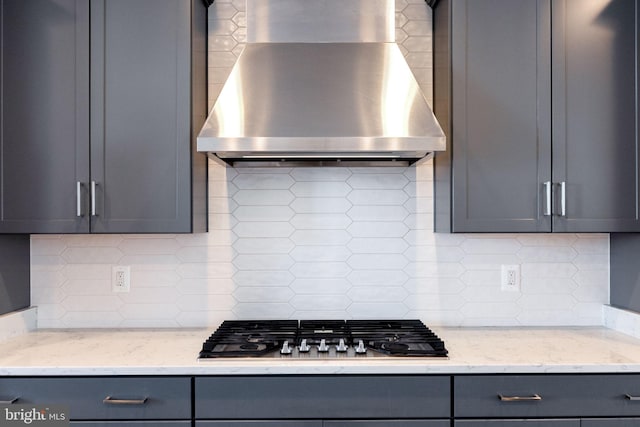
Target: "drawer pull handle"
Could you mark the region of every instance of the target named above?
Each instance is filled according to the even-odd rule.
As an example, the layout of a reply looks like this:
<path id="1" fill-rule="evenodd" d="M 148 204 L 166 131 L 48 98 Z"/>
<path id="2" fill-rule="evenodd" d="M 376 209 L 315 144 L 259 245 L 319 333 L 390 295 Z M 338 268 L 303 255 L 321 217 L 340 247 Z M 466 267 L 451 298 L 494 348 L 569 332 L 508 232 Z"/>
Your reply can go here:
<path id="1" fill-rule="evenodd" d="M 4 405 L 8 405 L 16 403 L 19 399 L 19 397 L 15 397 L 15 398 L 7 400 L 0 400 L 0 404 Z"/>
<path id="2" fill-rule="evenodd" d="M 531 396 L 507 396 L 500 394 L 498 394 L 498 396 L 501 401 L 508 402 L 513 402 L 534 401 L 541 401 L 543 397 L 539 396 L 541 395 L 535 394 Z"/>
<path id="3" fill-rule="evenodd" d="M 147 397 L 140 399 L 118 399 L 114 398 L 111 396 L 107 396 L 103 401 L 104 404 L 121 405 L 143 405 L 147 403 L 148 399 Z"/>
<path id="4" fill-rule="evenodd" d="M 640 401 L 640 396 L 633 396 L 629 394 L 625 394 L 625 398 L 628 400 L 633 401 Z"/>

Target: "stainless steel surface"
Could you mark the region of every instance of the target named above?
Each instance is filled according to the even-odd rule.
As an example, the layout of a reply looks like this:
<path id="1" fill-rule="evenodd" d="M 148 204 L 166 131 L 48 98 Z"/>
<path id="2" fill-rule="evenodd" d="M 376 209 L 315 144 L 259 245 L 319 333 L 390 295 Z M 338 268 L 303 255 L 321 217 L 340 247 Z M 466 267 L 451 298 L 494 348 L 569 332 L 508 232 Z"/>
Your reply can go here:
<path id="1" fill-rule="evenodd" d="M 560 216 L 563 216 L 562 217 L 566 216 L 566 181 L 565 183 L 564 181 L 560 183 Z"/>
<path id="2" fill-rule="evenodd" d="M 231 163 L 237 159 L 254 162 L 265 159 L 269 165 L 291 159 L 320 162 L 338 159 L 376 161 L 394 159 L 421 159 L 431 152 L 445 150 L 445 136 L 399 48 L 393 41 L 395 32 L 395 2 L 391 0 L 329 0 L 301 3 L 297 0 L 249 0 L 247 7 L 249 41 L 261 41 L 247 44 L 231 72 L 197 139 L 198 151 L 207 152 Z"/>
<path id="3" fill-rule="evenodd" d="M 346 43 L 332 44 L 300 43 L 248 44 L 236 64 L 198 138 L 198 150 L 216 153 L 220 158 L 269 159 L 298 158 L 419 158 L 434 150 L 445 150 L 445 136 L 427 103 L 397 45 L 388 43 Z"/>
<path id="4" fill-rule="evenodd" d="M 309 352 L 311 348 L 307 343 L 307 339 L 302 339 L 302 340 L 298 349 L 300 353 L 305 353 Z"/>
<path id="5" fill-rule="evenodd" d="M 91 215 L 93 216 L 97 216 L 96 205 L 96 189 L 97 185 L 96 181 L 92 181 L 91 184 Z"/>
<path id="6" fill-rule="evenodd" d="M 246 8 L 247 24 L 247 43 L 282 42 L 395 42 L 395 0 L 329 0 L 300 2 L 300 0 L 247 0 Z"/>
<path id="7" fill-rule="evenodd" d="M 627 394 L 624 395 L 624 396 L 627 400 L 634 401 L 640 401 L 640 396 L 634 396 Z"/>
<path id="8" fill-rule="evenodd" d="M 17 397 L 7 400 L 0 400 L 0 405 L 8 405 L 16 403 L 19 399 L 19 397 Z"/>
<path id="9" fill-rule="evenodd" d="M 508 402 L 513 402 L 534 401 L 541 401 L 543 397 L 539 396 L 541 395 L 535 394 L 531 396 L 507 396 L 500 394 L 498 394 L 498 396 L 501 401 Z"/>
<path id="10" fill-rule="evenodd" d="M 549 181 L 545 182 L 544 181 L 545 195 L 544 202 L 545 200 L 545 202 L 543 214 L 545 216 L 551 216 L 552 214 L 552 183 Z"/>
<path id="11" fill-rule="evenodd" d="M 147 403 L 149 397 L 145 397 L 140 399 L 120 399 L 114 398 L 111 396 L 107 396 L 103 401 L 104 404 L 117 405 L 143 405 Z"/>
<path id="12" fill-rule="evenodd" d="M 77 217 L 81 217 L 83 216 L 82 207 L 82 183 L 78 181 L 77 183 L 76 181 L 76 215 Z"/>
<path id="13" fill-rule="evenodd" d="M 280 354 L 290 354 L 292 353 L 292 349 L 289 345 L 289 341 L 284 341 L 284 342 L 280 351 Z"/>

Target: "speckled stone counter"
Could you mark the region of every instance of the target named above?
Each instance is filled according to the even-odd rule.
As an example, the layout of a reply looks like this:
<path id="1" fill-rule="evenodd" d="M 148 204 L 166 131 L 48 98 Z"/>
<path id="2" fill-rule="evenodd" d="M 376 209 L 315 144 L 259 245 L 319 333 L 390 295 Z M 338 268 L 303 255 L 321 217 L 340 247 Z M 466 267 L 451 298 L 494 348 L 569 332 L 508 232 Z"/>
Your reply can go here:
<path id="1" fill-rule="evenodd" d="M 591 373 L 640 372 L 640 340 L 605 328 L 437 328 L 432 328 L 444 341 L 450 355 L 447 359 L 408 360 L 399 358 L 317 361 L 258 359 L 219 360 L 200 362 L 196 359 L 202 343 L 212 332 L 206 329 L 154 330 L 149 329 L 129 330 L 42 330 L 26 334 L 0 343 L 0 376 L 107 375 L 224 375 L 247 374 L 426 374 L 503 373 Z"/>

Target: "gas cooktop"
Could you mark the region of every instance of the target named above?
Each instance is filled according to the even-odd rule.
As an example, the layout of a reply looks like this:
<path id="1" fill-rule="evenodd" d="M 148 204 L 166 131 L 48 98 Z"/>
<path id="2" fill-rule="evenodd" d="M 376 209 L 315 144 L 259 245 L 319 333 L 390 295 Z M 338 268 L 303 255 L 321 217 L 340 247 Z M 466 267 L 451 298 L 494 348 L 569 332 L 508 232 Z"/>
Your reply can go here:
<path id="1" fill-rule="evenodd" d="M 204 343 L 198 360 L 233 358 L 282 358 L 295 360 L 314 359 L 389 357 L 446 357 L 448 353 L 442 340 L 419 320 L 237 320 L 224 322 Z"/>

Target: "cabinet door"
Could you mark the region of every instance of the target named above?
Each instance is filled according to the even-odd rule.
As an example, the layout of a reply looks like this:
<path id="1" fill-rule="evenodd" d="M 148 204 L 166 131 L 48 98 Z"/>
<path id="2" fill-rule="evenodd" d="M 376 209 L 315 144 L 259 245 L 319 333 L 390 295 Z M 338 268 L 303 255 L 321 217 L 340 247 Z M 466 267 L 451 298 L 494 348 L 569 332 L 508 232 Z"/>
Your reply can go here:
<path id="1" fill-rule="evenodd" d="M 96 191 L 96 214 L 92 217 L 91 232 L 191 232 L 191 0 L 93 0 L 91 10 L 91 89 L 91 172 Z"/>
<path id="2" fill-rule="evenodd" d="M 566 216 L 554 216 L 554 231 L 571 232 L 608 232 L 640 230 L 638 211 L 639 186 L 638 181 L 638 46 L 636 36 L 638 17 L 638 4 L 636 0 L 553 0 L 552 38 L 553 42 L 553 169 L 554 183 L 566 182 Z M 560 213 L 561 194 L 557 194 L 555 212 Z"/>
<path id="3" fill-rule="evenodd" d="M 407 375 L 371 376 L 329 375 L 315 376 L 301 375 L 293 377 L 286 376 L 200 377 L 195 378 L 195 417 L 201 419 L 235 419 L 239 418 L 260 420 L 271 419 L 323 419 L 328 418 L 385 419 L 405 419 L 444 418 L 450 416 L 450 378 L 446 376 L 415 376 Z"/>
<path id="4" fill-rule="evenodd" d="M 324 421 L 323 427 L 450 427 L 450 420 L 334 420 L 332 421 Z"/>
<path id="5" fill-rule="evenodd" d="M 543 182 L 551 180 L 550 79 L 549 0 L 452 0 L 451 9 L 452 125 L 451 132 L 453 159 L 453 232 L 531 232 L 552 230 L 550 216 L 544 216 L 546 198 Z"/>
<path id="6" fill-rule="evenodd" d="M 583 419 L 581 422 L 581 427 L 635 427 L 640 426 L 640 418 L 634 418 L 632 419 Z"/>
<path id="7" fill-rule="evenodd" d="M 0 399 L 13 401 L 17 404 L 40 404 L 63 405 L 68 406 L 71 420 L 187 420 L 191 418 L 191 406 L 190 377 L 118 377 L 96 378 L 92 377 L 48 378 L 7 378 L 0 378 Z"/>
<path id="8" fill-rule="evenodd" d="M 579 419 L 547 420 L 542 419 L 540 420 L 523 420 L 456 420 L 454 424 L 457 427 L 580 427 L 581 425 Z"/>
<path id="9" fill-rule="evenodd" d="M 1 56 L 0 120 L 0 233 L 62 233 L 89 232 L 86 185 L 78 188 L 77 183 L 87 182 L 89 175 L 89 23 L 89 0 L 1 0 L 0 5 Z"/>
<path id="10" fill-rule="evenodd" d="M 74 427 L 191 427 L 191 421 L 131 421 L 121 422 L 117 421 L 113 422 L 105 421 L 90 421 L 88 422 L 71 422 L 70 425 Z"/>
<path id="11" fill-rule="evenodd" d="M 225 421 L 196 421 L 195 426 L 198 427 L 322 427 L 323 425 L 321 420 L 273 420 L 269 421 L 253 420 L 229 420 Z M 238 414 L 239 418 L 243 414 Z"/>

